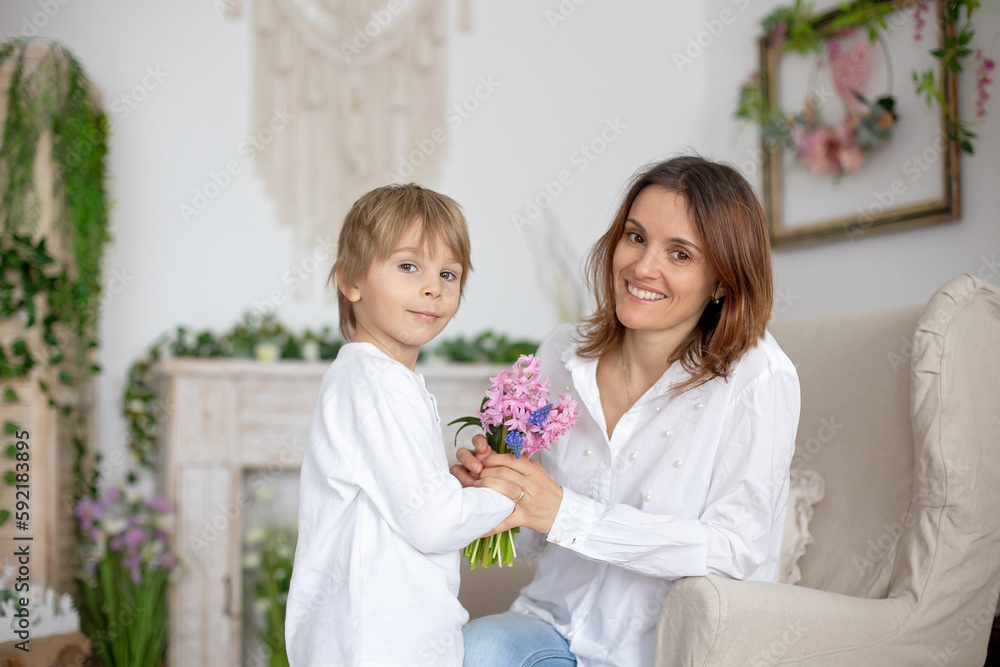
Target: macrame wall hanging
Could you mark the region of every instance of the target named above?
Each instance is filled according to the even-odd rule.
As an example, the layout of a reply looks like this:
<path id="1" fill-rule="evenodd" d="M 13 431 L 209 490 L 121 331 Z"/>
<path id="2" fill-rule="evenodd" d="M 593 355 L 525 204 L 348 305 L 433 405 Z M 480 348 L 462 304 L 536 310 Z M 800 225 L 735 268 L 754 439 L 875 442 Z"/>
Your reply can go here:
<path id="1" fill-rule="evenodd" d="M 446 148 L 447 125 L 445 121 L 446 11 L 445 0 L 251 0 L 254 35 L 254 98 L 253 125 L 261 145 L 270 140 L 255 157 L 256 167 L 276 205 L 278 220 L 295 228 L 295 254 L 309 278 L 295 282 L 295 297 L 306 298 L 324 282 L 332 257 L 314 265 L 307 260 L 332 253 L 343 218 L 353 201 L 367 190 L 392 182 L 432 183 Z M 472 27 L 468 0 L 462 0 L 459 10 L 460 29 Z M 232 16 L 241 14 L 241 1 L 225 0 L 224 11 Z M 324 290 L 328 300 L 336 301 L 333 289 Z M 415 150 L 419 142 L 426 148 L 433 141 L 433 150 Z"/>

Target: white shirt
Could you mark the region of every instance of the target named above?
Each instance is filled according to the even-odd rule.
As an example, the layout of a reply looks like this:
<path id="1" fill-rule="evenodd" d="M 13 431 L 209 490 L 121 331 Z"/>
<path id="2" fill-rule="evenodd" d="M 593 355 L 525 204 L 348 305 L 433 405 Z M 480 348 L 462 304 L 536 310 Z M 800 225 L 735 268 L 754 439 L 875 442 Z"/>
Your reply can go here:
<path id="1" fill-rule="evenodd" d="M 548 537 L 523 529 L 518 537 L 518 554 L 531 557 L 541 550 L 536 575 L 510 609 L 548 621 L 566 638 L 581 667 L 612 665 L 635 667 L 653 664 L 655 633 L 664 595 L 676 578 L 713 574 L 739 579 L 775 581 L 777 574 L 788 488 L 788 477 L 799 416 L 799 386 L 795 368 L 768 333 L 735 364 L 732 374 L 672 397 L 668 387 L 687 375 L 678 361 L 620 418 L 609 440 L 596 379 L 597 361 L 577 356 L 573 325 L 565 325 L 549 336 L 538 351 L 543 377 L 549 374 L 553 393 L 570 390 L 582 407 L 578 425 L 538 459 L 563 490 L 563 499 Z"/>
<path id="2" fill-rule="evenodd" d="M 458 601 L 460 549 L 496 526 L 513 510 L 513 501 L 485 487 L 463 489 L 449 471 L 435 402 L 421 377 L 368 343 L 345 344 L 323 377 L 301 469 L 298 540 L 287 604 L 285 631 L 290 664 L 294 667 L 347 667 L 357 665 L 461 665 L 463 657 L 462 628 L 469 615 Z"/>

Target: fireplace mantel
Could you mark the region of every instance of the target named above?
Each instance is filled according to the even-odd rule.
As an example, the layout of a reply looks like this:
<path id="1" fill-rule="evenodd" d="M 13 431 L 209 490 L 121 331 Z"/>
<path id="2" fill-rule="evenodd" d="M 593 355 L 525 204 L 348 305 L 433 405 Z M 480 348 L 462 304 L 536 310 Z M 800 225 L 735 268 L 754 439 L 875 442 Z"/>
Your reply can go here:
<path id="1" fill-rule="evenodd" d="M 161 481 L 168 499 L 177 514 L 175 545 L 187 566 L 169 592 L 170 626 L 168 660 L 171 667 L 211 667 L 240 665 L 243 660 L 241 547 L 245 509 L 253 502 L 251 490 L 243 489 L 246 471 L 263 471 L 268 474 L 299 469 L 320 383 L 331 362 L 273 362 L 176 358 L 161 361 L 155 369 L 159 394 L 168 408 L 159 438 Z M 492 376 L 505 366 L 433 363 L 417 365 L 437 401 L 443 423 L 476 410 Z M 452 439 L 456 427 L 445 428 L 445 444 L 453 461 Z"/>

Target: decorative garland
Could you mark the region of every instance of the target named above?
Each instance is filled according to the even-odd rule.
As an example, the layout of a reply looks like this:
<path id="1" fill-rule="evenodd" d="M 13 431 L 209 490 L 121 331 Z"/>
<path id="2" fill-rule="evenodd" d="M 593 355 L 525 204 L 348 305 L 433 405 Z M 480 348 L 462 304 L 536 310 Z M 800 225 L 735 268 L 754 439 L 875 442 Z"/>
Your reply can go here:
<path id="1" fill-rule="evenodd" d="M 88 80 L 80 63 L 63 47 L 54 43 L 32 73 L 25 70 L 28 40 L 16 39 L 0 45 L 0 67 L 10 59 L 15 63 L 7 98 L 7 113 L 0 148 L 0 221 L 0 318 L 9 319 L 24 313 L 29 331 L 35 327 L 44 346 L 40 360 L 22 337 L 6 347 L 0 343 L 0 383 L 27 379 L 37 364 L 56 369 L 59 384 L 76 386 L 101 369 L 92 360 L 92 350 L 98 346 L 97 325 L 101 289 L 100 272 L 104 246 L 110 239 L 108 228 L 109 205 L 105 185 L 108 127 L 107 117 L 91 100 Z M 45 130 L 51 130 L 55 185 L 53 195 L 58 203 L 56 224 L 70 242 L 73 252 L 72 266 L 63 265 L 48 251 L 46 239 L 32 240 L 40 215 L 39 195 L 34 180 L 34 164 L 40 137 Z M 74 502 L 84 497 L 96 497 L 97 467 L 88 475 L 84 468 L 88 454 L 85 407 L 60 402 L 46 382 L 39 378 L 38 386 L 69 429 L 74 449 Z M 2 401 L 9 405 L 21 400 L 12 386 L 4 387 Z M 17 424 L 6 420 L 3 426 L 5 436 L 20 430 Z M 5 508 L 0 511 L 0 526 L 10 517 Z M 10 472 L 3 479 L 12 482 Z"/>
<path id="2" fill-rule="evenodd" d="M 777 108 L 771 109 L 761 90 L 759 74 L 753 73 L 741 87 L 735 116 L 760 124 L 764 145 L 792 149 L 797 160 L 816 173 L 840 175 L 860 169 L 867 155 L 890 140 L 897 118 L 894 98 L 889 94 L 870 102 L 857 91 L 852 92 L 860 104 L 847 111 L 838 127 L 822 123 L 818 101 L 810 93 L 801 111 L 791 115 Z M 887 27 L 885 17 L 894 10 L 894 3 L 876 0 L 860 0 L 842 8 L 836 16 L 827 21 L 813 15 L 810 3 L 796 0 L 794 4 L 776 9 L 761 22 L 764 34 L 774 49 L 792 51 L 803 55 L 837 52 L 839 41 L 859 30 L 866 30 L 870 41 L 875 41 Z M 979 0 L 947 0 L 947 20 L 958 25 L 964 8 L 965 20 L 956 37 L 945 36 L 943 48 L 932 50 L 931 54 L 948 70 L 962 71 L 962 60 L 974 53 L 971 44 L 974 34 L 971 18 Z M 936 99 L 946 111 L 948 139 L 959 142 L 964 152 L 973 153 L 972 140 L 977 137 L 947 104 L 942 81 L 936 81 L 933 68 L 921 73 L 913 72 L 916 89 L 930 105 Z M 984 102 L 989 96 L 985 89 L 992 81 L 987 74 L 993 69 L 993 61 L 985 58 L 979 49 L 975 54 L 980 63 L 978 85 L 980 96 L 976 117 L 985 117 Z M 919 41 L 927 5 L 926 0 L 918 5 L 915 15 L 917 30 L 915 38 Z"/>
<path id="3" fill-rule="evenodd" d="M 128 443 L 133 461 L 146 468 L 153 468 L 158 428 L 167 411 L 167 405 L 156 396 L 152 366 L 166 357 L 213 358 L 241 358 L 269 362 L 281 360 L 328 361 L 335 359 L 344 342 L 333 333 L 329 325 L 317 332 L 307 329 L 297 335 L 270 314 L 260 317 L 246 312 L 241 321 L 228 332 L 218 335 L 208 330 L 196 332 L 179 325 L 173 336 L 164 333 L 130 368 L 122 403 L 123 413 L 129 425 Z M 513 363 L 523 354 L 532 354 L 539 344 L 524 340 L 512 341 L 488 331 L 470 340 L 460 337 L 439 343 L 432 354 L 457 363 Z M 422 350 L 417 360 L 426 360 Z"/>

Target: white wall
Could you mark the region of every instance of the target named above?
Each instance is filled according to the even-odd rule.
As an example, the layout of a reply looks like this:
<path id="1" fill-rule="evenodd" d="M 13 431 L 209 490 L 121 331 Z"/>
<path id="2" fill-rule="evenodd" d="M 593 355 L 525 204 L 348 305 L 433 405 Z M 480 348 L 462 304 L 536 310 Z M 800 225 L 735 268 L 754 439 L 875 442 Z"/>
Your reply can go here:
<path id="1" fill-rule="evenodd" d="M 550 305 L 539 293 L 526 243 L 510 219 L 565 168 L 574 179 L 549 209 L 572 239 L 571 257 L 579 259 L 604 227 L 627 177 L 646 161 L 691 149 L 739 163 L 755 144 L 753 129 L 740 130 L 731 116 L 737 86 L 755 65 L 753 45 L 759 19 L 776 3 L 763 0 L 706 0 L 702 3 L 633 0 L 630 4 L 586 1 L 553 29 L 545 12 L 575 6 L 571 0 L 474 2 L 475 30 L 459 35 L 450 19 L 449 100 L 468 96 L 480 76 L 492 76 L 501 86 L 450 137 L 440 181 L 433 185 L 462 203 L 470 220 L 476 270 L 469 282 L 466 301 L 445 336 L 489 329 L 538 339 L 557 323 Z M 240 314 L 278 289 L 288 292 L 281 276 L 294 265 L 289 228 L 279 225 L 253 171 L 240 174 L 189 226 L 180 219 L 178 206 L 237 154 L 237 147 L 251 131 L 252 68 L 250 18 L 222 19 L 207 0 L 142 3 L 108 0 L 5 0 L 0 7 L 0 34 L 19 32 L 34 19 L 41 35 L 62 41 L 80 58 L 111 110 L 113 101 L 146 81 L 154 85 L 128 114 L 112 111 L 110 186 L 114 207 L 105 274 L 110 299 L 102 313 L 101 336 L 104 371 L 99 383 L 101 448 L 107 453 L 123 448 L 124 423 L 118 411 L 127 368 L 158 335 L 179 325 L 227 330 Z M 975 158 L 963 158 L 965 215 L 958 224 L 776 253 L 777 286 L 794 298 L 783 316 L 804 316 L 920 302 L 951 275 L 979 269 L 980 257 L 1000 254 L 1000 227 L 996 224 L 998 167 L 994 103 Z M 725 8 L 734 8 L 736 20 L 689 66 L 679 71 L 672 57 Z M 277 315 L 295 328 L 336 323 L 336 311 L 317 299 L 280 305 Z M 573 153 L 600 134 L 608 118 L 627 126 L 601 156 L 581 172 Z M 983 3 L 980 34 L 994 48 L 1000 17 L 997 3 Z M 148 76 L 149 67 L 162 73 L 158 83 Z"/>

